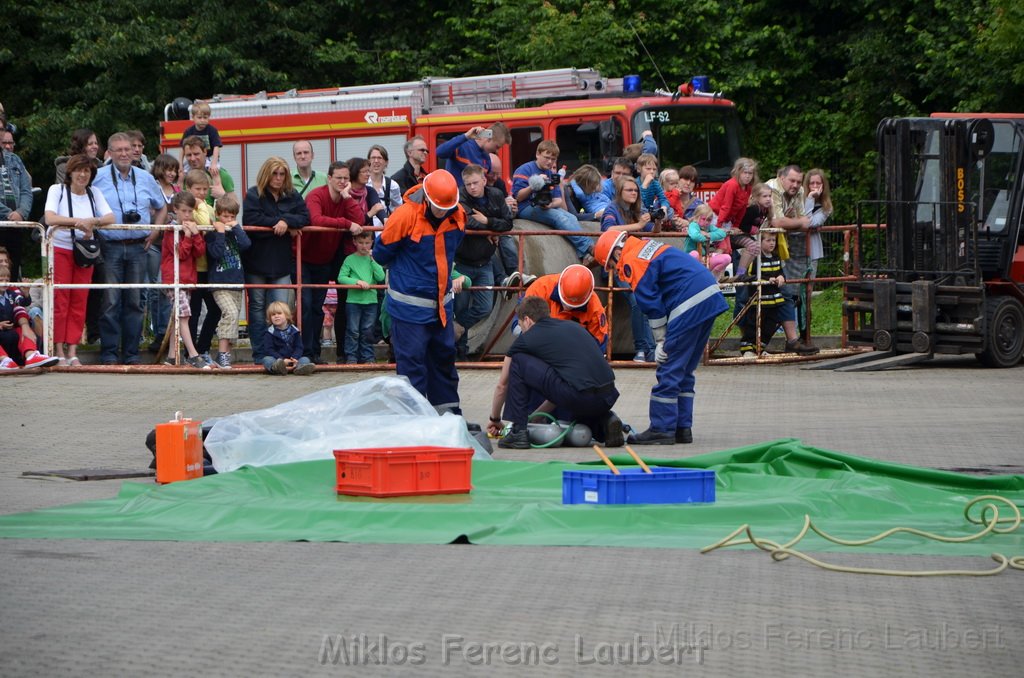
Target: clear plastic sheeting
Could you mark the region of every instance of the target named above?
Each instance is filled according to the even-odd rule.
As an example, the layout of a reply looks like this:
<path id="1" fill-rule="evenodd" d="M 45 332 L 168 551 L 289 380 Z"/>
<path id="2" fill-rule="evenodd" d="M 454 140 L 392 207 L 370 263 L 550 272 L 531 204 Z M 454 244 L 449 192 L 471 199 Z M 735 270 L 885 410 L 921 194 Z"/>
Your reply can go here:
<path id="1" fill-rule="evenodd" d="M 489 455 L 469 432 L 463 417 L 447 413 L 440 416 L 428 401 L 404 377 L 386 376 L 323 390 L 266 409 L 235 414 L 218 419 L 204 441 L 217 472 L 233 471 L 245 465 L 257 467 L 303 461 L 333 458 L 333 449 L 343 449 L 422 446 L 472 447 L 475 459 L 491 459 Z"/>

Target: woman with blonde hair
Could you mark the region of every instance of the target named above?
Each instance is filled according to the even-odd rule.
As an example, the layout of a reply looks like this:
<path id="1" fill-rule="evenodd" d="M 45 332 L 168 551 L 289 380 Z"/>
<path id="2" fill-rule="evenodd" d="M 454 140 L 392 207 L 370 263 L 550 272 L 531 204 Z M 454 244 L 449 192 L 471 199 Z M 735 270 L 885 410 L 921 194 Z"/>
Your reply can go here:
<path id="1" fill-rule="evenodd" d="M 833 212 L 833 207 L 828 179 L 823 169 L 815 168 L 807 171 L 804 176 L 803 187 L 805 198 L 804 212 L 810 219 L 808 226 L 808 248 L 807 255 L 809 271 L 809 278 L 813 279 L 817 275 L 818 261 L 824 257 L 823 244 L 819 229 L 826 224 Z M 813 290 L 813 283 L 800 286 L 799 305 L 797 312 L 797 321 L 802 335 L 809 341 L 810 333 L 807 320 L 810 296 Z"/>
<path id="2" fill-rule="evenodd" d="M 272 156 L 267 159 L 258 172 L 255 185 L 247 190 L 243 204 L 243 223 L 247 226 L 260 226 L 265 228 L 249 231 L 251 247 L 242 254 L 246 285 L 275 286 L 292 285 L 292 238 L 289 231 L 298 230 L 309 224 L 310 218 L 306 203 L 294 188 L 289 164 L 282 157 Z M 253 360 L 257 364 L 262 364 L 267 331 L 266 308 L 273 301 L 289 302 L 290 290 L 283 288 L 254 287 L 249 289 L 248 321 Z"/>
<path id="3" fill-rule="evenodd" d="M 817 260 L 824 256 L 822 241 L 819 230 L 826 223 L 833 213 L 833 206 L 830 193 L 830 188 L 827 176 L 823 169 L 815 168 L 807 171 L 804 177 L 803 187 L 805 198 L 805 214 L 810 217 L 809 231 L 810 235 L 810 246 L 808 254 L 810 259 Z"/>
<path id="4" fill-rule="evenodd" d="M 717 225 L 731 236 L 741 234 L 738 227 L 750 202 L 752 185 L 759 182 L 757 174 L 758 165 L 755 161 L 749 158 L 742 157 L 737 159 L 731 172 L 731 176 L 719 189 L 708 203 L 712 208 L 717 216 Z"/>

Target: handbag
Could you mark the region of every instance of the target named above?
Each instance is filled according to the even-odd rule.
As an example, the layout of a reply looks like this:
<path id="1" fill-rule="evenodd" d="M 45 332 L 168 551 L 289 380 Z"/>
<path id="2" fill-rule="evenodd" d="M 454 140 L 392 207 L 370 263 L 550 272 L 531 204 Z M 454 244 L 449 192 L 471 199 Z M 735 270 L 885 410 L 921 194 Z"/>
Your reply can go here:
<path id="1" fill-rule="evenodd" d="M 98 236 L 91 239 L 78 239 L 75 235 L 75 229 L 72 227 L 72 251 L 75 264 L 80 267 L 92 267 L 98 263 L 102 263 L 102 256 Z"/>
<path id="2" fill-rule="evenodd" d="M 93 239 L 80 239 L 76 237 L 76 229 L 71 227 L 72 252 L 75 264 L 80 267 L 91 267 L 102 262 L 101 246 L 98 234 L 94 234 Z M 86 191 L 89 198 L 93 213 L 95 217 L 95 203 L 91 191 L 91 187 L 87 187 Z M 73 210 L 71 197 L 69 193 L 68 200 L 68 216 L 73 219 Z M 63 185 L 60 192 L 63 198 Z"/>

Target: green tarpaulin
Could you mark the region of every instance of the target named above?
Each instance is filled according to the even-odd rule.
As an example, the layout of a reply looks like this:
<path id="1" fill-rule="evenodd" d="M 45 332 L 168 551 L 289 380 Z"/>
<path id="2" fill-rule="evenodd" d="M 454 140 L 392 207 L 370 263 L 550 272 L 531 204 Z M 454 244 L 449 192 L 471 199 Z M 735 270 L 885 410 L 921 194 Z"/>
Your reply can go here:
<path id="1" fill-rule="evenodd" d="M 522 545 L 573 545 L 696 548 L 715 542 L 743 523 L 751 523 L 758 536 L 783 542 L 797 533 L 806 512 L 825 530 L 845 539 L 863 538 L 900 524 L 952 536 L 970 535 L 979 529 L 963 520 L 963 507 L 973 496 L 998 493 L 1020 506 L 1024 503 L 1024 476 L 973 476 L 907 466 L 808 447 L 795 440 L 783 440 L 677 460 L 648 462 L 653 465 L 710 469 L 717 473 L 717 501 L 712 504 L 643 505 L 561 505 L 562 470 L 586 468 L 578 464 L 495 461 L 474 462 L 472 494 L 380 499 L 336 496 L 334 461 L 314 461 L 259 468 L 246 467 L 234 472 L 165 486 L 125 482 L 118 497 L 0 517 L 0 537 L 224 541 L 328 541 L 443 544 L 461 540 L 479 544 Z M 899 535 L 862 549 L 877 552 L 961 555 L 1024 554 L 1024 530 L 1008 535 L 991 535 L 970 544 L 940 544 L 909 535 Z M 843 549 L 811 534 L 800 545 L 801 550 L 833 551 Z M 615 463 L 629 465 L 628 457 L 619 456 Z"/>

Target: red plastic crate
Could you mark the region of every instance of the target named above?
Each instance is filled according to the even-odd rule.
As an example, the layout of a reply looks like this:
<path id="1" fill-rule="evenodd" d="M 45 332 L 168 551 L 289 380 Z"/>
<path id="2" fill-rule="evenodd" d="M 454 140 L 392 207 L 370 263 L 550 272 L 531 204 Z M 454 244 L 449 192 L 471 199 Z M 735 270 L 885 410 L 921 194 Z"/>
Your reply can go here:
<path id="1" fill-rule="evenodd" d="M 427 446 L 419 447 L 406 447 L 335 450 L 338 494 L 379 497 L 467 493 L 471 491 L 472 449 Z"/>

